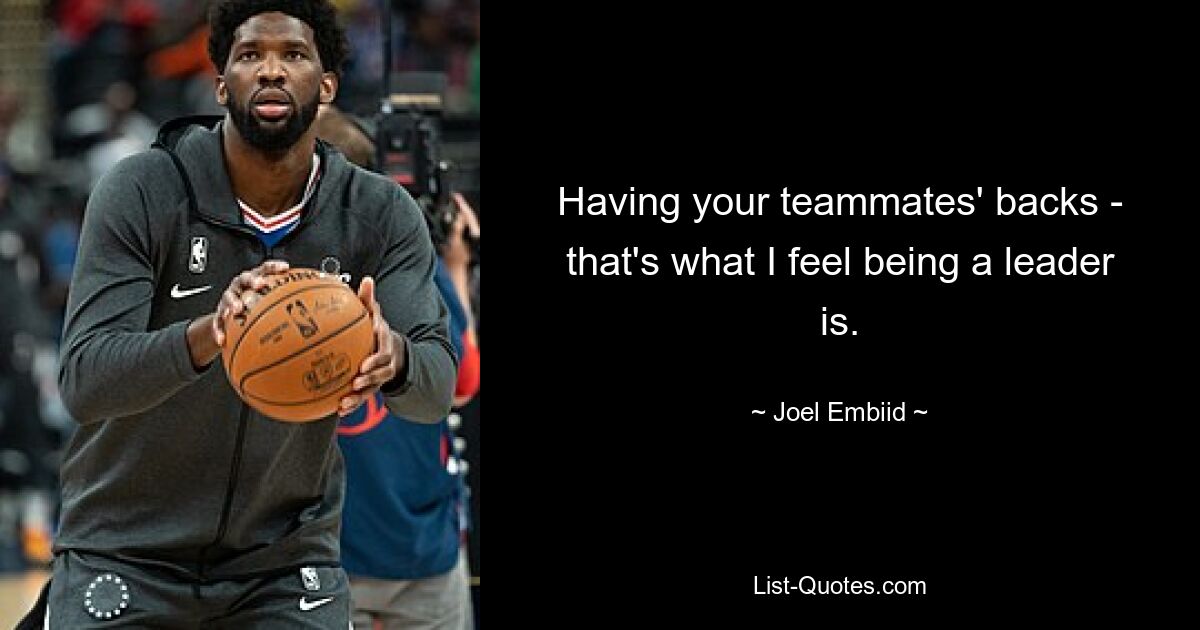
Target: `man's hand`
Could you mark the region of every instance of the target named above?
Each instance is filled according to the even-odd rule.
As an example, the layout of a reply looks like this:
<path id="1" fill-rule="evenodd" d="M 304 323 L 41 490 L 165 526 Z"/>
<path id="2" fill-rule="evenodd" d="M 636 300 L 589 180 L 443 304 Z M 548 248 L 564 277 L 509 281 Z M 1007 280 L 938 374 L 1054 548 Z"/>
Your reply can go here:
<path id="1" fill-rule="evenodd" d="M 225 342 L 226 334 L 224 323 L 227 318 L 238 315 L 248 308 L 251 302 L 247 301 L 246 292 L 256 292 L 266 288 L 268 284 L 267 276 L 286 272 L 290 266 L 286 261 L 270 260 L 252 269 L 244 271 L 233 279 L 223 294 L 216 310 L 212 325 L 213 338 L 218 347 L 223 347 Z"/>
<path id="2" fill-rule="evenodd" d="M 383 316 L 380 305 L 375 298 L 375 284 L 373 278 L 367 276 L 361 281 L 358 293 L 360 299 L 371 315 L 376 342 L 376 351 L 364 360 L 352 384 L 353 392 L 341 401 L 338 412 L 339 417 L 347 415 L 372 396 L 383 386 L 403 370 L 406 355 L 404 337 L 392 331 Z"/>
<path id="3" fill-rule="evenodd" d="M 480 235 L 480 225 L 473 209 L 462 194 L 454 192 L 451 197 L 457 208 L 457 214 L 454 222 L 450 228 L 446 243 L 442 249 L 442 255 L 447 268 L 451 270 L 465 270 L 470 266 L 472 253 L 466 237 L 468 234 L 473 240 L 478 240 Z"/>
<path id="4" fill-rule="evenodd" d="M 266 275 L 285 272 L 288 268 L 288 263 L 281 261 L 268 261 L 257 267 L 244 272 L 235 277 L 223 294 L 215 312 L 192 321 L 187 328 L 187 343 L 193 366 L 197 371 L 210 364 L 220 353 L 226 338 L 224 322 L 227 315 L 240 313 L 247 308 L 249 304 L 244 296 L 247 292 L 259 290 L 267 286 Z"/>

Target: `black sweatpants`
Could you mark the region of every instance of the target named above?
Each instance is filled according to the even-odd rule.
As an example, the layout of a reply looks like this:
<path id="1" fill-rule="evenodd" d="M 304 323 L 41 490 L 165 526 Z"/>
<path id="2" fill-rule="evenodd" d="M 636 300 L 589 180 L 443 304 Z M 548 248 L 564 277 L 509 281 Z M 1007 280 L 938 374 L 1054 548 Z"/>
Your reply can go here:
<path id="1" fill-rule="evenodd" d="M 109 558 L 68 551 L 55 557 L 48 603 L 49 629 L 130 628 L 181 629 L 248 629 L 299 628 L 342 630 L 349 628 L 351 608 L 348 580 L 344 571 L 337 567 L 308 567 L 281 575 L 204 583 L 189 582 L 152 567 L 130 564 Z"/>

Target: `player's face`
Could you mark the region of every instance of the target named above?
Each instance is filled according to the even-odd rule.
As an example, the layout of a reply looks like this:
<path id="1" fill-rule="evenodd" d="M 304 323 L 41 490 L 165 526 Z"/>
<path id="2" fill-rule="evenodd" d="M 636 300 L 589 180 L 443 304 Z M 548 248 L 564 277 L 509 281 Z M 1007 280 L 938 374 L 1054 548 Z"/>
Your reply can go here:
<path id="1" fill-rule="evenodd" d="M 218 102 L 226 106 L 239 133 L 251 146 L 267 151 L 282 151 L 294 145 L 311 126 L 321 102 L 331 102 L 336 92 L 337 79 L 333 73 L 324 71 L 311 28 L 301 20 L 280 12 L 268 12 L 252 16 L 237 29 L 223 75 L 218 77 L 216 90 Z"/>

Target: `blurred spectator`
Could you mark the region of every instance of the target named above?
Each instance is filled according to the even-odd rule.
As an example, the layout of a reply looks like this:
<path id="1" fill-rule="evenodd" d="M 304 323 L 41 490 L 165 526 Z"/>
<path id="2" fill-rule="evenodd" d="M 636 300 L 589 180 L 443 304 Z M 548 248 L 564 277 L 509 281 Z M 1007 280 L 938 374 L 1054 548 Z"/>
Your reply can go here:
<path id="1" fill-rule="evenodd" d="M 8 136 L 20 112 L 20 102 L 17 93 L 0 81 L 0 159 L 4 154 L 4 149 L 7 145 Z"/>
<path id="2" fill-rule="evenodd" d="M 52 47 L 52 60 L 54 64 L 54 100 L 60 112 L 99 100 L 107 86 L 119 81 L 137 84 L 139 80 L 147 30 L 157 17 L 157 6 L 150 0 L 61 0 L 55 4 L 54 13 L 56 29 Z"/>
<path id="3" fill-rule="evenodd" d="M 67 293 L 75 263 L 78 245 L 84 200 L 76 198 L 70 190 L 60 187 L 52 191 L 47 202 L 41 237 L 42 271 L 41 293 L 43 306 L 51 316 L 54 330 L 61 330 L 66 304 Z"/>
<path id="4" fill-rule="evenodd" d="M 363 0 L 356 2 L 343 2 L 340 7 L 351 49 L 339 87 L 337 102 L 342 110 L 357 114 L 369 114 L 377 110 L 382 93 L 381 86 L 383 67 L 383 51 L 384 43 L 381 24 L 380 0 Z M 403 30 L 403 22 L 399 15 L 393 14 L 392 34 Z"/>
<path id="5" fill-rule="evenodd" d="M 206 0 L 160 0 L 165 17 L 154 25 L 151 37 L 153 50 L 147 60 L 147 78 L 140 91 L 144 97 L 142 110 L 155 119 L 162 121 L 185 115 L 208 114 L 224 114 L 223 110 L 216 102 L 213 90 L 216 73 L 207 54 L 208 25 L 206 15 L 210 3 Z"/>
<path id="6" fill-rule="evenodd" d="M 392 15 L 392 72 L 424 71 L 444 73 L 447 77 L 446 98 L 447 113 L 459 115 L 478 112 L 478 72 L 479 4 L 477 0 L 392 0 L 390 8 Z M 343 110 L 362 115 L 377 111 L 382 95 L 383 47 L 381 8 L 378 0 L 347 0 L 341 3 L 352 52 L 339 92 L 338 103 Z"/>
<path id="7" fill-rule="evenodd" d="M 12 85 L 5 83 L 4 78 L 0 73 L 0 161 L 4 161 L 10 170 L 22 172 L 32 172 L 39 169 L 49 155 L 49 139 L 42 126 L 28 116 L 23 106 L 23 94 Z M 26 94 L 33 87 L 25 84 L 24 89 Z"/>
<path id="8" fill-rule="evenodd" d="M 134 109 L 137 96 L 133 86 L 120 80 L 108 87 L 101 102 L 76 108 L 67 115 L 62 127 L 64 136 L 88 146 L 83 157 L 89 172 L 90 186 L 94 186 L 101 176 L 123 158 L 147 149 L 156 137 L 157 127 L 148 117 Z"/>
<path id="9" fill-rule="evenodd" d="M 19 539 L 23 558 L 30 563 L 46 563 L 50 557 L 50 495 L 55 481 L 48 457 L 53 444 L 40 416 L 39 396 L 33 368 L 39 344 L 50 335 L 33 293 L 37 277 L 36 257 L 29 245 L 33 224 L 15 210 L 10 195 L 11 175 L 0 158 L 0 306 L 0 392 L 0 511 L 8 516 L 0 519 L 0 547 Z M 0 564 L 7 562 L 0 556 Z"/>
<path id="10" fill-rule="evenodd" d="M 51 47 L 52 93 L 55 108 L 60 114 L 102 101 L 111 85 L 121 82 L 138 86 L 141 78 L 148 29 L 158 15 L 156 5 L 150 0 L 59 0 L 51 9 L 56 25 Z M 70 153 L 73 147 L 62 145 L 61 138 L 56 144 L 56 154 Z"/>
<path id="11" fill-rule="evenodd" d="M 398 3 L 410 5 L 407 11 L 409 34 L 399 52 L 397 71 L 426 71 L 443 72 L 447 75 L 446 105 L 448 113 L 467 113 L 473 99 L 477 102 L 477 93 L 471 97 L 469 90 L 472 75 L 477 72 L 479 9 L 477 0 L 402 0 Z"/>

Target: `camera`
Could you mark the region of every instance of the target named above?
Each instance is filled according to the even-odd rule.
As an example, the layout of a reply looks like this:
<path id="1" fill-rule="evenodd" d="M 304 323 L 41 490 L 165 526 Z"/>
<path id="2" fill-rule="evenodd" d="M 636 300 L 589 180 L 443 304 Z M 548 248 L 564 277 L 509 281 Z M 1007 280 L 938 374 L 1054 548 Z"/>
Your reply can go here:
<path id="1" fill-rule="evenodd" d="M 445 243 L 457 215 L 457 207 L 450 195 L 450 163 L 441 158 L 441 136 L 443 109 L 443 97 L 446 80 L 444 73 L 420 72 L 404 72 L 393 74 L 389 92 L 383 99 L 377 121 L 376 162 L 380 171 L 404 187 L 415 200 L 425 216 L 433 242 L 439 245 Z"/>

